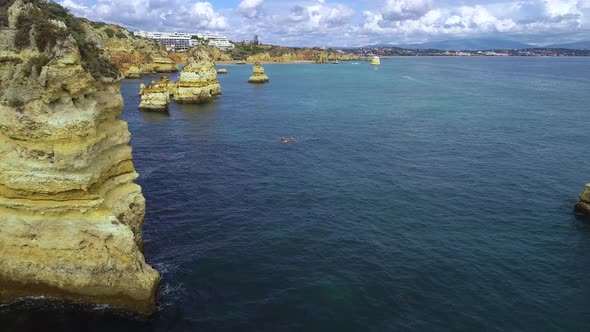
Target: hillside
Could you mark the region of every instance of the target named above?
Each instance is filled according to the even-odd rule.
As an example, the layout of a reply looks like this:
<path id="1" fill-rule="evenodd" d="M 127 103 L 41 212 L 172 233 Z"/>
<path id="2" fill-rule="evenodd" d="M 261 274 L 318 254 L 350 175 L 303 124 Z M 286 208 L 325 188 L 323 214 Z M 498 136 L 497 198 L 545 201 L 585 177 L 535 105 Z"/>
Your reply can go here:
<path id="1" fill-rule="evenodd" d="M 86 19 L 80 18 L 81 23 L 84 30 L 91 40 L 101 47 L 116 64 L 121 72 L 128 78 L 136 78 L 145 74 L 152 74 L 162 72 L 173 72 L 178 70 L 175 61 L 171 58 L 162 45 L 153 40 L 136 36 L 124 28 L 116 25 L 99 22 L 93 22 Z"/>
<path id="2" fill-rule="evenodd" d="M 251 45 L 240 43 L 236 43 L 235 48 L 226 52 L 233 60 L 245 60 L 248 62 L 262 61 L 267 62 L 283 62 L 306 61 L 322 62 L 336 59 L 344 61 L 351 60 L 359 60 L 360 56 L 355 55 L 351 53 L 341 54 L 330 51 L 307 48 L 300 48 L 286 47 L 274 45 Z"/>

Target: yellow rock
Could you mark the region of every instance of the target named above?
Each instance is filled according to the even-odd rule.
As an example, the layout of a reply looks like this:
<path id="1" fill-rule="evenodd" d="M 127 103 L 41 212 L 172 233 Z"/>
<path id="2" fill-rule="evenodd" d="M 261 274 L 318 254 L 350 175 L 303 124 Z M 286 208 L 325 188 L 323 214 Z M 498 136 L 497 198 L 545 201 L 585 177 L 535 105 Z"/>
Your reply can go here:
<path id="1" fill-rule="evenodd" d="M 579 196 L 580 200 L 576 206 L 576 210 L 588 216 L 590 216 L 590 183 L 588 183 L 580 194 Z"/>
<path id="2" fill-rule="evenodd" d="M 261 84 L 269 82 L 269 78 L 264 72 L 264 68 L 261 66 L 260 62 L 256 61 L 253 67 L 253 75 L 249 78 L 248 82 L 251 83 L 257 84 Z"/>
<path id="3" fill-rule="evenodd" d="M 146 88 L 144 85 L 140 87 L 141 102 L 139 106 L 139 110 L 150 111 L 161 111 L 168 112 L 168 105 L 170 101 L 170 97 L 174 95 L 177 88 L 175 83 L 167 77 L 163 75 L 159 81 L 154 81 Z"/>
<path id="4" fill-rule="evenodd" d="M 133 166 L 127 124 L 119 119 L 123 106 L 119 81 L 106 78 L 97 80 L 81 67 L 81 56 L 73 38 L 60 39 L 52 49 L 42 53 L 33 45 L 19 50 L 14 47 L 14 29 L 0 28 L 0 49 L 19 61 L 0 63 L 0 178 L 0 302 L 9 302 L 19 298 L 41 296 L 110 305 L 146 314 L 155 308 L 155 295 L 160 278 L 158 273 L 146 264 L 142 251 L 143 244 L 142 227 L 145 211 L 145 201 L 140 188 L 134 181 L 138 175 Z M 15 6 L 23 6 L 20 0 L 11 7 L 11 13 L 19 12 Z"/>
<path id="5" fill-rule="evenodd" d="M 181 103 L 202 103 L 211 101 L 217 96 L 221 94 L 221 88 L 217 79 L 217 73 L 214 64 L 207 51 L 201 48 L 192 48 L 188 60 L 188 65 L 184 67 L 177 82 L 177 88 L 174 97 L 174 101 Z"/>

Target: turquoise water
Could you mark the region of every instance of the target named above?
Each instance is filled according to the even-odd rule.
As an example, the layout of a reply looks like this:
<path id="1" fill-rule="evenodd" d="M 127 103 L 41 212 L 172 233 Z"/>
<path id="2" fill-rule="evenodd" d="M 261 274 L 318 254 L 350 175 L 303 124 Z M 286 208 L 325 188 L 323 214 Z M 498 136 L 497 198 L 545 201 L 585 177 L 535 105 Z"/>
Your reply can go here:
<path id="1" fill-rule="evenodd" d="M 156 78 L 123 81 L 122 88 L 126 103 L 123 118 L 129 122 L 136 165 L 148 204 L 145 228 L 147 261 L 163 273 L 159 312 L 146 321 L 139 321 L 101 309 L 86 310 L 62 304 L 44 306 L 22 303 L 0 310 L 0 318 L 8 332 L 40 326 L 64 330 L 119 331 L 505 331 L 586 331 L 590 325 L 590 225 L 575 216 L 572 209 L 584 184 L 590 181 L 590 58 L 398 58 L 385 60 L 377 69 L 367 63 L 264 65 L 271 81 L 268 85 L 247 85 L 252 66 L 224 66 L 230 73 L 219 77 L 224 95 L 208 105 L 171 105 L 170 115 L 137 112 L 139 84 Z M 295 144 L 279 144 L 282 136 L 295 137 Z"/>

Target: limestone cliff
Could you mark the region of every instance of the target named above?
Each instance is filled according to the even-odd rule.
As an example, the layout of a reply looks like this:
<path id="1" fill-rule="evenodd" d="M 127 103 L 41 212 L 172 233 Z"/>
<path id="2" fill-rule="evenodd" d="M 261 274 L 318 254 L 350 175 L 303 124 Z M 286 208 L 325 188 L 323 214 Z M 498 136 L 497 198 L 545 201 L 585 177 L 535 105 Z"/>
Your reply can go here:
<path id="1" fill-rule="evenodd" d="M 82 26 L 89 40 L 93 41 L 103 49 L 106 53 L 117 65 L 120 71 L 124 74 L 126 78 L 137 78 L 142 75 L 158 73 L 175 72 L 179 70 L 176 63 L 162 45 L 156 41 L 136 36 L 127 30 L 119 26 L 100 22 L 92 22 L 81 18 Z"/>
<path id="2" fill-rule="evenodd" d="M 271 45 L 248 45 L 241 43 L 237 43 L 235 48 L 226 52 L 234 59 L 245 59 L 248 63 L 263 62 L 279 62 L 284 63 L 302 61 L 307 61 L 321 63 L 329 63 L 330 59 L 334 61 L 336 54 L 341 61 L 360 60 L 360 56 L 348 53 L 344 54 L 340 54 L 319 49 L 299 48 L 294 48 Z"/>
<path id="3" fill-rule="evenodd" d="M 145 210 L 145 201 L 140 188 L 134 181 L 138 176 L 133 165 L 127 124 L 119 119 L 122 109 L 118 72 L 114 65 L 99 54 L 99 48 L 88 41 L 74 18 L 52 1 L 10 1 L 6 21 L 0 23 L 0 303 L 23 297 L 40 296 L 111 305 L 138 312 L 150 312 L 154 307 L 159 274 L 146 264 L 142 252 L 142 227 Z"/>
<path id="4" fill-rule="evenodd" d="M 580 200 L 578 204 L 576 206 L 576 210 L 579 212 L 588 216 L 590 216 L 590 183 L 588 183 L 580 194 L 579 196 Z"/>
<path id="5" fill-rule="evenodd" d="M 150 87 L 141 86 L 140 90 L 141 102 L 139 106 L 139 110 L 150 111 L 168 111 L 168 105 L 170 101 L 170 97 L 175 94 L 176 84 L 167 77 L 163 75 L 160 80 L 151 82 Z"/>
<path id="6" fill-rule="evenodd" d="M 253 67 L 253 75 L 249 78 L 248 82 L 251 83 L 259 84 L 268 83 L 269 81 L 269 77 L 265 74 L 264 69 L 259 62 L 256 62 Z"/>
<path id="7" fill-rule="evenodd" d="M 200 51 L 207 52 L 210 58 L 213 62 L 225 62 L 233 60 L 228 54 L 218 48 L 214 46 L 208 45 L 201 45 L 194 47 Z M 174 52 L 170 53 L 170 57 L 178 64 L 188 64 L 188 59 L 194 50 L 190 50 L 183 52 Z"/>
<path id="8" fill-rule="evenodd" d="M 174 101 L 181 103 L 200 103 L 212 101 L 217 96 L 221 94 L 221 88 L 217 79 L 217 75 L 214 64 L 208 52 L 202 48 L 199 47 L 189 50 L 188 64 L 183 69 L 179 76 L 176 91 L 174 95 Z"/>

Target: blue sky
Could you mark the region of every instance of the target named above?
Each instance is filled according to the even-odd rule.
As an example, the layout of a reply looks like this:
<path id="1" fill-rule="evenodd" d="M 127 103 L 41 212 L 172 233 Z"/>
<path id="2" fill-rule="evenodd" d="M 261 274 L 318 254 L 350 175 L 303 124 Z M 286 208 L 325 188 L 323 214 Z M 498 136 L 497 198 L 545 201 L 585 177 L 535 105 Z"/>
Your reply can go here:
<path id="1" fill-rule="evenodd" d="M 94 20 L 119 24 L 131 30 L 199 32 L 206 31 L 221 33 L 236 41 L 252 38 L 257 33 L 263 42 L 293 46 L 359 46 L 379 43 L 402 44 L 462 38 L 496 38 L 513 40 L 540 45 L 590 40 L 590 0 L 421 0 L 222 0 L 216 1 L 170 0 L 57 0 L 75 14 Z"/>

